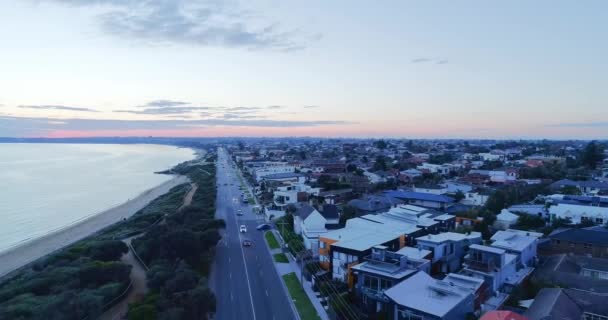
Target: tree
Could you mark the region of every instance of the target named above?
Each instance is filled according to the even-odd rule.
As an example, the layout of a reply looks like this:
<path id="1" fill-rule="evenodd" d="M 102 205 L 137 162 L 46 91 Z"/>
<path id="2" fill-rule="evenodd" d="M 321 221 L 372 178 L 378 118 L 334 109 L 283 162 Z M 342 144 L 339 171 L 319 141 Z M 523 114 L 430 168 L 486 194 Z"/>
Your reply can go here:
<path id="1" fill-rule="evenodd" d="M 583 164 L 589 168 L 594 169 L 596 168 L 598 162 L 603 160 L 603 153 L 604 149 L 602 145 L 597 144 L 595 141 L 591 141 L 585 148 L 582 153 L 581 159 Z"/>
<path id="2" fill-rule="evenodd" d="M 342 209 L 342 212 L 340 216 L 340 225 L 344 226 L 345 225 L 347 220 L 352 218 L 356 217 L 356 209 L 353 207 L 349 205 L 345 205 Z"/>
<path id="3" fill-rule="evenodd" d="M 385 160 L 384 156 L 380 155 L 378 156 L 377 156 L 373 166 L 373 170 L 376 171 L 380 170 L 385 171 L 386 171 L 388 167 Z"/>
<path id="4" fill-rule="evenodd" d="M 386 141 L 385 141 L 382 139 L 379 140 L 374 143 L 374 144 L 377 148 L 382 150 L 387 148 L 388 145 L 387 145 Z"/>
<path id="5" fill-rule="evenodd" d="M 353 164 L 348 164 L 346 169 L 348 173 L 349 172 L 353 172 L 357 170 L 357 166 Z"/>
<path id="6" fill-rule="evenodd" d="M 464 193 L 460 190 L 459 190 L 454 194 L 453 198 L 454 198 L 456 202 L 459 202 L 466 197 Z"/>

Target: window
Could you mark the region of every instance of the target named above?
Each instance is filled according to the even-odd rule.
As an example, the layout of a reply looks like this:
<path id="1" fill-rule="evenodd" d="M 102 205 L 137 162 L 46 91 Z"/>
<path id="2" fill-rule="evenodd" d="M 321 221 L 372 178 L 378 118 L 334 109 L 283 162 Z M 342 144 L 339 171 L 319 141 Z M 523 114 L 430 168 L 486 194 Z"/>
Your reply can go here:
<path id="1" fill-rule="evenodd" d="M 601 315 L 590 313 L 585 311 L 583 320 L 608 320 L 608 317 Z"/>
<path id="2" fill-rule="evenodd" d="M 596 218 L 596 223 L 599 224 L 603 224 L 604 222 L 603 218 Z"/>
<path id="3" fill-rule="evenodd" d="M 380 282 L 380 288 L 381 290 L 385 290 L 391 287 L 392 286 L 392 282 L 389 280 L 385 279 L 381 279 Z"/>
<path id="4" fill-rule="evenodd" d="M 588 249 L 592 247 L 592 245 L 588 243 L 585 243 L 584 246 L 584 248 Z"/>

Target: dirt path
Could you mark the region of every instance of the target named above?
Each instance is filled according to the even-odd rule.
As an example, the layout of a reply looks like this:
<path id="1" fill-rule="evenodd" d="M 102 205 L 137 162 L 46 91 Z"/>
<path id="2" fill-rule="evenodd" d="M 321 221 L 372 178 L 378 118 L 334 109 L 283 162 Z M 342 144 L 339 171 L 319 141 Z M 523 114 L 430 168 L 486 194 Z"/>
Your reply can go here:
<path id="1" fill-rule="evenodd" d="M 124 263 L 132 266 L 130 277 L 132 284 L 131 292 L 119 303 L 107 311 L 101 316 L 100 315 L 99 320 L 117 320 L 126 319 L 129 304 L 140 301 L 148 291 L 148 288 L 146 284 L 146 271 L 139 261 L 135 257 L 131 249 L 121 257 L 121 261 Z M 122 240 L 130 247 L 131 241 L 139 235 L 133 237 Z"/>
<path id="2" fill-rule="evenodd" d="M 120 259 L 124 263 L 132 266 L 130 277 L 133 285 L 131 290 L 127 296 L 119 303 L 103 314 L 98 320 L 117 320 L 126 319 L 129 305 L 142 299 L 148 290 L 146 283 L 146 271 L 139 261 L 136 258 L 130 249 L 126 255 L 125 253 Z M 191 204 L 193 197 L 197 190 L 198 186 L 196 183 L 191 183 L 191 189 L 184 197 L 183 203 L 180 209 Z M 139 234 L 123 240 L 130 248 L 132 240 L 140 236 L 142 234 Z"/>
<path id="3" fill-rule="evenodd" d="M 182 205 L 179 209 L 181 209 L 191 204 L 193 197 L 197 190 L 198 186 L 196 183 L 191 183 L 191 189 L 186 195 L 184 198 L 184 201 Z"/>

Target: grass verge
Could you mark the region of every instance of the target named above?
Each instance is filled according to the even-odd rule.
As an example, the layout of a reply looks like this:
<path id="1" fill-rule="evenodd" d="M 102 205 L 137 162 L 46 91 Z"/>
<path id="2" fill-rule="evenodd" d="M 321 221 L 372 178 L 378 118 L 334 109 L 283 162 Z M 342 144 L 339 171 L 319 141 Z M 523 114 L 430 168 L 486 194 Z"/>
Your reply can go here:
<path id="1" fill-rule="evenodd" d="M 273 231 L 269 231 L 267 232 L 266 232 L 264 236 L 265 236 L 267 242 L 271 250 L 272 249 L 276 249 L 280 248 L 280 246 L 273 233 L 271 232 Z"/>
<path id="2" fill-rule="evenodd" d="M 278 253 L 273 255 L 274 260 L 279 263 L 288 263 L 289 261 L 286 255 L 282 253 Z"/>
<path id="3" fill-rule="evenodd" d="M 283 275 L 283 279 L 287 287 L 291 297 L 293 301 L 300 316 L 301 320 L 321 320 L 311 302 L 305 292 L 302 288 L 295 274 L 296 273 L 290 273 Z"/>

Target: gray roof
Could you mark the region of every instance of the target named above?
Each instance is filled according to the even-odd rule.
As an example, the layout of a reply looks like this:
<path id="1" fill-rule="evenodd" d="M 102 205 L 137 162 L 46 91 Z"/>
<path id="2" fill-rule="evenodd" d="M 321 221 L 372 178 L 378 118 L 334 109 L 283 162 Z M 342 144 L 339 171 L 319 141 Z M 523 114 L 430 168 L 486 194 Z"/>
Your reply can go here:
<path id="1" fill-rule="evenodd" d="M 587 243 L 597 245 L 608 246 L 608 233 L 606 232 L 597 231 L 584 229 L 578 229 L 575 228 L 571 229 L 567 229 L 563 231 L 549 235 L 549 238 L 559 240 L 569 241 L 577 243 Z"/>
<path id="2" fill-rule="evenodd" d="M 564 289 L 563 291 L 583 309 L 583 311 L 605 316 L 608 316 L 608 305 L 606 302 L 608 298 L 605 294 L 600 294 L 592 292 L 572 289 Z"/>
<path id="3" fill-rule="evenodd" d="M 322 207 L 322 211 L 320 211 L 321 215 L 326 219 L 330 220 L 331 219 L 339 219 L 339 215 L 338 208 L 336 205 L 328 204 L 324 204 Z"/>
<path id="4" fill-rule="evenodd" d="M 563 254 L 546 257 L 544 262 L 537 268 L 534 274 L 535 279 L 561 286 L 571 288 L 590 291 L 607 294 L 608 292 L 608 280 L 600 279 L 595 279 L 581 274 L 581 269 L 586 268 L 596 270 L 608 270 L 608 259 L 591 258 L 582 256 L 573 256 Z"/>
<path id="5" fill-rule="evenodd" d="M 543 288 L 537 295 L 529 309 L 523 314 L 531 320 L 564 320 L 581 319 L 583 312 L 582 308 L 560 288 Z"/>
<path id="6" fill-rule="evenodd" d="M 308 204 L 303 204 L 298 207 L 296 213 L 294 214 L 298 216 L 303 220 L 305 220 L 314 210 L 315 212 L 315 208 Z"/>

